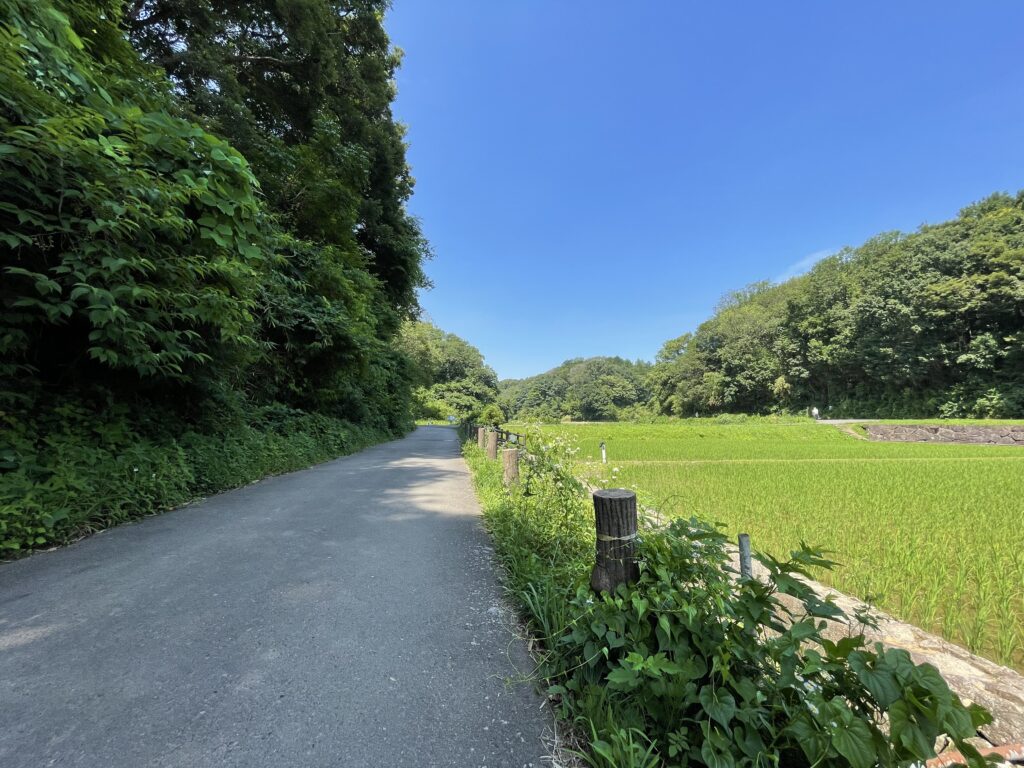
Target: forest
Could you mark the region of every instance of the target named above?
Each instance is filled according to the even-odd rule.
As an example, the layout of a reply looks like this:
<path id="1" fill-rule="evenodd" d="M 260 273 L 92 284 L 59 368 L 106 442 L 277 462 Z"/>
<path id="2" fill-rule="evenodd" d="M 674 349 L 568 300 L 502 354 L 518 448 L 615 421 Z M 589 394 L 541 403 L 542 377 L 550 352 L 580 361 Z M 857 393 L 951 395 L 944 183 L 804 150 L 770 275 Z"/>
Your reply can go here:
<path id="1" fill-rule="evenodd" d="M 632 362 L 618 357 L 595 357 L 584 359 L 572 359 L 547 372 L 529 378 L 502 380 L 499 404 L 510 419 L 547 422 L 563 420 L 587 421 L 627 420 L 644 414 L 650 395 L 646 381 L 651 365 L 641 361 Z"/>
<path id="2" fill-rule="evenodd" d="M 3 159 L 0 213 L 0 549 L 11 551 L 38 546 L 345 452 L 410 428 L 413 371 L 394 341 L 404 321 L 415 316 L 429 246 L 405 206 L 414 185 L 405 158 L 404 128 L 393 119 L 394 74 L 401 60 L 382 27 L 386 0 L 305 0 L 299 3 L 150 0 L 0 0 L 0 155 Z"/>
<path id="3" fill-rule="evenodd" d="M 726 297 L 709 320 L 695 331 L 664 343 L 648 381 L 656 413 L 678 416 L 722 412 L 756 413 L 798 411 L 814 406 L 839 417 L 1024 417 L 1024 192 L 1016 195 L 996 194 L 963 209 L 957 218 L 907 234 L 886 233 L 823 260 L 806 274 L 780 284 L 758 283 Z"/>
<path id="4" fill-rule="evenodd" d="M 452 417 L 459 421 L 479 421 L 499 423 L 506 417 L 496 404 L 498 396 L 498 379 L 493 369 L 486 365 L 480 351 L 460 337 L 443 331 L 428 321 L 410 321 L 403 324 L 398 341 L 398 348 L 410 362 L 412 386 L 412 411 L 415 418 L 421 420 L 446 420 Z"/>
<path id="5" fill-rule="evenodd" d="M 725 296 L 707 322 L 663 345 L 653 365 L 614 358 L 575 359 L 537 377 L 502 381 L 500 403 L 509 418 L 540 421 L 629 420 L 731 413 L 802 413 L 815 406 L 825 415 L 874 418 L 1024 418 L 1024 193 L 993 195 L 962 210 L 956 219 L 907 233 L 884 233 L 855 248 L 847 248 L 818 262 L 808 273 L 780 283 L 758 282 Z"/>

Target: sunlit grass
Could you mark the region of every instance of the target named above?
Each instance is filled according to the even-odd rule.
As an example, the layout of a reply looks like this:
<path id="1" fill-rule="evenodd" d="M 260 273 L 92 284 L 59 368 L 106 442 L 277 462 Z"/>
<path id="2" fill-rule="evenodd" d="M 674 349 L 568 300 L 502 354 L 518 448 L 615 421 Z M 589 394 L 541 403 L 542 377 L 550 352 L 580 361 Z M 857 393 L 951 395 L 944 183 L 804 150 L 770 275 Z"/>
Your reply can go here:
<path id="1" fill-rule="evenodd" d="M 666 424 L 595 424 L 546 427 L 578 438 L 581 458 L 592 473 L 606 472 L 607 482 L 637 489 L 643 502 L 669 515 L 694 515 L 724 524 L 730 533 L 749 532 L 756 548 L 781 556 L 803 541 L 830 549 L 844 566 L 825 577 L 839 589 L 875 603 L 883 609 L 1000 662 L 1024 669 L 1024 514 L 1024 447 L 869 442 L 814 422 L 717 424 L 709 420 Z M 609 465 L 600 467 L 600 442 L 606 442 Z"/>

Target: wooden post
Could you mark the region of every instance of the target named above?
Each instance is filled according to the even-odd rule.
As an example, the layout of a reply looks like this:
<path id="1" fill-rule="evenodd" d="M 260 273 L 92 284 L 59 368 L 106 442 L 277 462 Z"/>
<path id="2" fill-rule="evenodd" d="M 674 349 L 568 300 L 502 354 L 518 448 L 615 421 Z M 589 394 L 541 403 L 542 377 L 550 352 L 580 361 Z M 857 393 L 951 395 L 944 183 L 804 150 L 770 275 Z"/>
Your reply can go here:
<path id="1" fill-rule="evenodd" d="M 486 436 L 486 431 L 484 427 L 478 427 L 477 430 L 478 448 L 479 446 L 482 450 L 485 446 Z"/>
<path id="2" fill-rule="evenodd" d="M 604 591 L 611 593 L 621 584 L 634 582 L 639 576 L 639 569 L 635 557 L 637 529 L 637 501 L 635 492 L 623 489 L 604 489 L 593 493 L 597 539 L 596 544 L 596 562 L 591 575 L 591 588 L 597 593 Z"/>
<path id="3" fill-rule="evenodd" d="M 519 478 L 519 453 L 518 449 L 512 448 L 507 448 L 502 450 L 504 474 L 504 481 L 505 485 L 511 485 L 518 482 Z"/>
<path id="4" fill-rule="evenodd" d="M 752 577 L 752 565 L 750 541 L 749 535 L 745 533 L 740 533 L 738 537 L 740 573 L 742 578 L 748 579 Z"/>
<path id="5" fill-rule="evenodd" d="M 486 455 L 488 459 L 497 460 L 498 433 L 494 430 L 492 430 L 487 433 Z"/>

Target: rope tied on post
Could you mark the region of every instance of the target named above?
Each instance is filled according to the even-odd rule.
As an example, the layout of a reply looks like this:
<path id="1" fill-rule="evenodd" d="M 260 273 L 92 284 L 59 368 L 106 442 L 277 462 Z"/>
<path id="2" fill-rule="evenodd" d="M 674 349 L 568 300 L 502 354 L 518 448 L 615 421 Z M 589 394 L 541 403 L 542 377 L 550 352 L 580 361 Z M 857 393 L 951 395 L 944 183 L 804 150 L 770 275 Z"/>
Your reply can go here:
<path id="1" fill-rule="evenodd" d="M 638 538 L 638 534 L 634 533 L 626 536 L 611 536 L 604 534 L 598 533 L 596 537 L 598 541 L 631 541 Z"/>

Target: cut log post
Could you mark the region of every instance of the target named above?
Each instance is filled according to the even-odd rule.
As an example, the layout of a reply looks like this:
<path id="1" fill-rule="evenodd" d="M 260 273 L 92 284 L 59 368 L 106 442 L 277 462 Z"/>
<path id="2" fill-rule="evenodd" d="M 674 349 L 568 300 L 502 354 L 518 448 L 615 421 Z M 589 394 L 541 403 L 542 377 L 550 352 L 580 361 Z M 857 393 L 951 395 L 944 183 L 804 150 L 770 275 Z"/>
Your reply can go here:
<path id="1" fill-rule="evenodd" d="M 634 583 L 639 576 L 639 569 L 635 556 L 637 529 L 637 501 L 635 492 L 623 489 L 606 489 L 593 492 L 597 538 L 596 545 L 596 562 L 591 575 L 591 588 L 599 595 L 603 590 L 612 594 L 620 584 Z"/>
<path id="2" fill-rule="evenodd" d="M 478 427 L 477 430 L 478 447 L 482 449 L 485 448 L 486 438 L 486 429 L 483 427 Z"/>
<path id="3" fill-rule="evenodd" d="M 487 433 L 486 456 L 492 460 L 497 460 L 498 435 L 497 431 L 492 430 Z"/>
<path id="4" fill-rule="evenodd" d="M 512 448 L 507 448 L 502 451 L 503 460 L 504 482 L 506 486 L 517 483 L 519 479 L 519 453 L 518 449 Z"/>

